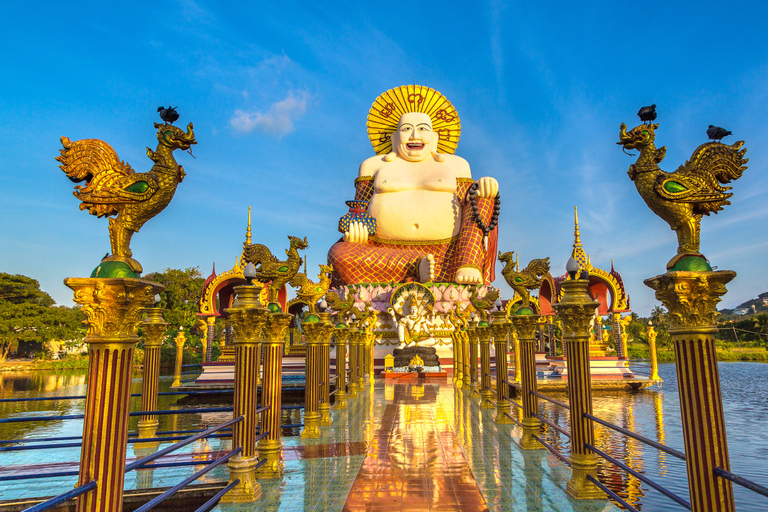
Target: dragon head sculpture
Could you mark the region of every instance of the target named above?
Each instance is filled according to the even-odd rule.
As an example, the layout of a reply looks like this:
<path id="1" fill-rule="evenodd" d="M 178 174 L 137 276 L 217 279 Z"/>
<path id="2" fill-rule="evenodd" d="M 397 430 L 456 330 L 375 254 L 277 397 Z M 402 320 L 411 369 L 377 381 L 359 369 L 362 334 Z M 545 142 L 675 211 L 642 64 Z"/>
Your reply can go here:
<path id="1" fill-rule="evenodd" d="M 171 150 L 178 149 L 185 150 L 189 150 L 191 146 L 197 143 L 193 129 L 193 124 L 190 122 L 185 133 L 181 128 L 168 124 L 154 124 L 155 128 L 158 129 L 157 137 L 159 144 L 167 147 Z"/>

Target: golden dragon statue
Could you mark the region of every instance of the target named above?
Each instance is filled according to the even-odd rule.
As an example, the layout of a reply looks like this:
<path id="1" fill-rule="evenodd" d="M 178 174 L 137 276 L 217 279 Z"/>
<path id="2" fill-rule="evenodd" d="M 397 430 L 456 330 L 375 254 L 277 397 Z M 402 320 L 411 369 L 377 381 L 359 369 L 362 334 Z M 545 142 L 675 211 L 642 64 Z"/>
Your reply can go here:
<path id="1" fill-rule="evenodd" d="M 308 305 L 311 314 L 317 314 L 317 303 L 327 292 L 330 286 L 331 280 L 330 276 L 333 271 L 333 266 L 320 264 L 320 273 L 318 274 L 319 282 L 315 283 L 308 279 L 306 273 L 298 273 L 288 282 L 292 287 L 296 288 L 296 297 L 305 301 Z"/>
<path id="2" fill-rule="evenodd" d="M 473 307 L 480 315 L 482 321 L 487 322 L 489 310 L 495 307 L 497 299 L 500 297 L 500 291 L 497 289 L 488 289 L 483 297 L 478 296 L 479 289 L 477 285 L 470 286 L 470 293 L 469 300 Z"/>
<path id="3" fill-rule="evenodd" d="M 294 236 L 288 236 L 290 242 L 289 249 L 285 250 L 287 257 L 286 261 L 279 261 L 264 244 L 244 244 L 243 257 L 244 261 L 252 263 L 256 269 L 256 280 L 267 285 L 269 290 L 269 304 L 277 304 L 278 292 L 297 274 L 303 259 L 298 255 L 298 250 L 306 249 L 308 245 L 306 237 L 302 239 Z"/>
<path id="4" fill-rule="evenodd" d="M 514 251 L 503 253 L 499 252 L 498 259 L 504 263 L 505 265 L 501 271 L 502 275 L 511 288 L 521 297 L 522 303 L 517 309 L 530 308 L 530 292 L 531 290 L 540 288 L 544 276 L 549 273 L 550 267 L 549 258 L 537 259 L 531 260 L 525 270 L 519 271 L 519 259 L 514 259 Z"/>
<path id="5" fill-rule="evenodd" d="M 73 195 L 81 201 L 79 208 L 99 217 L 109 216 L 109 228 L 111 255 L 101 261 L 115 261 L 127 264 L 131 272 L 138 274 L 142 272 L 142 266 L 132 256 L 130 245 L 131 237 L 149 220 L 165 209 L 171 201 L 178 185 L 183 180 L 185 173 L 181 165 L 176 162 L 173 153 L 176 149 L 187 150 L 196 143 L 192 122 L 188 126 L 186 132 L 172 124 L 156 124 L 158 145 L 156 150 L 147 149 L 147 155 L 155 163 L 148 173 L 137 173 L 125 162 L 120 160 L 112 147 L 105 142 L 97 139 L 85 139 L 72 142 L 68 137 L 61 137 L 63 148 L 56 159 L 69 179 L 76 183 L 85 181 L 85 185 L 76 185 Z"/>
<path id="6" fill-rule="evenodd" d="M 354 315 L 359 320 L 365 320 L 369 315 L 371 310 L 370 303 L 364 303 L 364 307 L 362 310 L 355 305 L 354 293 L 348 293 L 346 299 L 342 299 L 340 294 L 336 291 L 331 291 L 326 294 L 326 301 L 328 304 L 328 308 L 337 312 L 339 321 L 343 321 L 345 317 Z"/>
<path id="7" fill-rule="evenodd" d="M 700 252 L 700 224 L 702 216 L 719 212 L 733 194 L 727 191 L 733 187 L 723 186 L 740 177 L 746 168 L 745 149 L 741 140 L 729 146 L 718 142 L 710 142 L 700 145 L 689 159 L 674 172 L 668 173 L 660 169 L 658 165 L 665 157 L 667 147 L 655 148 L 655 130 L 660 125 L 648 123 L 640 125 L 628 131 L 623 122 L 620 128 L 619 144 L 626 150 L 635 148 L 640 152 L 637 160 L 628 170 L 629 177 L 634 182 L 639 193 L 651 210 L 669 224 L 672 230 L 676 231 L 678 242 L 677 254 L 667 265 L 668 269 L 695 269 L 712 270 Z M 703 259 L 704 268 L 686 267 L 698 261 L 700 265 Z M 683 267 L 676 266 L 679 261 Z"/>

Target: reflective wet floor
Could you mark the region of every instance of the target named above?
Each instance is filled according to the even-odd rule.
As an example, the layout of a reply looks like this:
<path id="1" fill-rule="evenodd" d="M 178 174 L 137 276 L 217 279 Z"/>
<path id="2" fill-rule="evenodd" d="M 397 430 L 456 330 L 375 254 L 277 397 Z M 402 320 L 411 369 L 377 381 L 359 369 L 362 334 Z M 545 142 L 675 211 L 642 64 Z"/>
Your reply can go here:
<path id="1" fill-rule="evenodd" d="M 480 410 L 478 400 L 455 388 L 451 382 L 431 382 L 389 383 L 377 378 L 373 386 L 368 385 L 358 398 L 348 400 L 348 410 L 332 410 L 333 426 L 323 428 L 323 437 L 311 440 L 284 438 L 285 475 L 281 481 L 260 480 L 264 496 L 257 503 L 235 505 L 221 504 L 215 510 L 224 511 L 266 510 L 271 511 L 441 511 L 614 511 L 619 509 L 607 501 L 575 501 L 564 490 L 571 471 L 545 450 L 523 451 L 517 447 L 520 431 L 515 425 L 495 425 L 495 410 Z"/>

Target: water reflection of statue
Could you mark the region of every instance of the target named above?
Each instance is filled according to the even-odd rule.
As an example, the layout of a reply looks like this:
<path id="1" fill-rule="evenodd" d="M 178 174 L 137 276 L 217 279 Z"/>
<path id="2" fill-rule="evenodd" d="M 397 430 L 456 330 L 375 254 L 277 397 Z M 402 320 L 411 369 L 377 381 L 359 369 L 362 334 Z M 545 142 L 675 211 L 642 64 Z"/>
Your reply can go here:
<path id="1" fill-rule="evenodd" d="M 355 211 L 361 217 L 353 217 L 345 229 L 343 239 L 330 248 L 328 260 L 335 270 L 336 284 L 400 282 L 415 278 L 422 282 L 432 281 L 480 284 L 493 282 L 497 232 L 494 224 L 498 214 L 498 182 L 490 176 L 473 181 L 468 163 L 454 153 L 460 132 L 460 125 L 454 108 L 440 93 L 422 86 L 405 86 L 383 93 L 373 105 L 368 118 L 368 131 L 377 154 L 361 163 L 357 180 L 355 201 L 370 201 L 366 212 L 358 205 Z M 375 234 L 368 234 L 373 230 L 371 217 L 375 218 Z"/>

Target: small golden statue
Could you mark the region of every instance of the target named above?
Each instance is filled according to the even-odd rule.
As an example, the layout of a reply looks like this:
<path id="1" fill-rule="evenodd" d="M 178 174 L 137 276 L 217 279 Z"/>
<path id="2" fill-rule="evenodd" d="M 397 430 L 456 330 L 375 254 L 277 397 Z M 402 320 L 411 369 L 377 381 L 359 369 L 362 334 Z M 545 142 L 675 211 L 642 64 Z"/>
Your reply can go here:
<path id="1" fill-rule="evenodd" d="M 547 274 L 550 269 L 549 258 L 537 259 L 531 260 L 528 265 L 523 271 L 519 271 L 519 259 L 514 259 L 514 251 L 503 253 L 499 252 L 499 258 L 505 265 L 501 272 L 506 281 L 522 299 L 522 303 L 517 310 L 522 311 L 524 307 L 530 309 L 530 290 L 537 289 L 541 286 L 543 276 Z"/>
<path id="2" fill-rule="evenodd" d="M 409 361 L 409 366 L 418 367 L 422 367 L 424 366 L 424 362 L 422 358 L 417 355 L 416 355 Z"/>
<path id="3" fill-rule="evenodd" d="M 290 279 L 289 284 L 296 289 L 296 297 L 307 302 L 311 314 L 317 314 L 317 303 L 327 292 L 330 286 L 331 279 L 330 275 L 333 271 L 333 266 L 320 264 L 320 273 L 318 274 L 319 282 L 315 283 L 308 279 L 306 273 L 297 273 L 294 277 Z"/>
<path id="4" fill-rule="evenodd" d="M 244 244 L 243 257 L 245 261 L 253 264 L 256 269 L 256 280 L 267 285 L 269 289 L 269 304 L 277 304 L 278 292 L 297 275 L 303 259 L 298 255 L 298 250 L 305 250 L 308 246 L 307 240 L 292 236 L 288 236 L 290 242 L 289 247 L 285 252 L 288 257 L 286 261 L 279 261 L 264 244 Z"/>
<path id="5" fill-rule="evenodd" d="M 719 212 L 733 194 L 728 192 L 732 187 L 722 186 L 740 177 L 746 168 L 745 149 L 741 140 L 730 146 L 719 142 L 709 142 L 699 146 L 688 161 L 672 173 L 663 172 L 658 165 L 665 157 L 666 147 L 655 148 L 655 130 L 660 125 L 649 123 L 639 125 L 628 132 L 625 123 L 621 123 L 619 144 L 625 149 L 638 149 L 640 153 L 636 162 L 630 166 L 628 173 L 631 180 L 635 182 L 638 192 L 652 211 L 668 223 L 677 234 L 678 242 L 677 254 L 667 265 L 668 270 L 699 270 L 710 271 L 711 267 L 700 253 L 700 223 L 702 216 Z"/>
<path id="6" fill-rule="evenodd" d="M 470 293 L 469 300 L 473 307 L 480 315 L 483 322 L 487 322 L 489 310 L 495 307 L 497 301 L 500 297 L 500 292 L 496 289 L 488 289 L 483 297 L 479 297 L 479 288 L 473 285 L 470 289 Z"/>
<path id="7" fill-rule="evenodd" d="M 156 124 L 158 144 L 156 151 L 147 148 L 147 155 L 155 163 L 148 173 L 136 173 L 127 163 L 120 161 L 112 146 L 98 139 L 85 139 L 73 142 L 67 137 L 60 138 L 64 148 L 56 159 L 61 163 L 60 167 L 74 183 L 85 181 L 85 186 L 77 185 L 73 195 L 83 202 L 79 208 L 99 217 L 117 216 L 108 220 L 112 255 L 105 258 L 102 262 L 112 261 L 127 264 L 129 271 L 119 269 L 107 270 L 103 263 L 106 275 L 96 275 L 92 277 L 138 277 L 143 267 L 133 258 L 129 245 L 132 236 L 150 219 L 157 215 L 168 206 L 185 175 L 183 168 L 174 159 L 173 152 L 177 149 L 187 150 L 196 143 L 192 122 L 188 125 L 186 134 L 182 129 L 167 123 Z"/>

